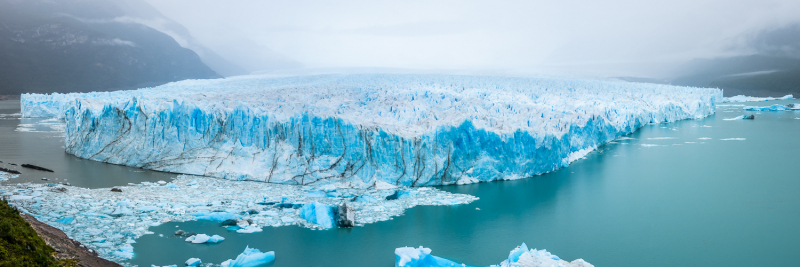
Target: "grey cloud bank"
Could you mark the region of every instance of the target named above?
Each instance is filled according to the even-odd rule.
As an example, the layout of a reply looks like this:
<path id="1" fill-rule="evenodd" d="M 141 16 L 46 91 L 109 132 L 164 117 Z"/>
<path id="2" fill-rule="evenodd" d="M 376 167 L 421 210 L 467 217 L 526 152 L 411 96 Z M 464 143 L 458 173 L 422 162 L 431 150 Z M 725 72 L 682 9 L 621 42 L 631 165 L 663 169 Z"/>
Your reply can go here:
<path id="1" fill-rule="evenodd" d="M 392 2 L 357 1 L 239 1 L 235 2 L 202 0 L 147 1 L 168 17 L 186 26 L 196 39 L 228 58 L 239 58 L 239 62 L 245 62 L 249 54 L 278 54 L 298 61 L 307 67 L 380 67 L 436 69 L 536 69 L 562 70 L 572 73 L 580 72 L 631 75 L 646 75 L 662 71 L 657 67 L 694 58 L 745 55 L 767 49 L 785 51 L 786 47 L 753 42 L 754 38 L 763 38 L 762 32 L 777 31 L 800 21 L 795 10 L 800 10 L 800 1 L 590 1 L 414 1 Z"/>

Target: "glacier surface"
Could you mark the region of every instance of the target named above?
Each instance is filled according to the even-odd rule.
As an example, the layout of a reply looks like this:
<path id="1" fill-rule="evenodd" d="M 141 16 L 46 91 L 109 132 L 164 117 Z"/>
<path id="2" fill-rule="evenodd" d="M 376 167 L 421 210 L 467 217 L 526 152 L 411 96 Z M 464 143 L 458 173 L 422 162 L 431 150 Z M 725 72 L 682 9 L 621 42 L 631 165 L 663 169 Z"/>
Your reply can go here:
<path id="1" fill-rule="evenodd" d="M 512 250 L 509 254 L 508 258 L 498 265 L 490 265 L 493 267 L 593 267 L 593 265 L 580 258 L 571 262 L 565 261 L 545 250 L 529 249 L 524 242 L 522 245 Z M 420 246 L 419 248 L 407 247 L 397 248 L 395 251 L 395 267 L 450 267 L 467 266 L 447 259 L 431 255 L 431 249 Z"/>
<path id="2" fill-rule="evenodd" d="M 781 97 L 754 97 L 742 95 L 739 95 L 731 97 L 723 98 L 722 102 L 761 102 L 765 101 L 784 100 L 789 100 L 794 99 L 792 94 Z"/>
<path id="3" fill-rule="evenodd" d="M 139 90 L 81 94 L 21 95 L 22 116 L 65 118 L 65 147 L 67 152 L 86 159 L 169 172 L 242 180 L 301 185 L 347 182 L 354 186 L 373 187 L 381 183 L 402 186 L 429 186 L 524 178 L 552 171 L 565 166 L 601 145 L 632 132 L 646 124 L 706 117 L 715 112 L 715 102 L 722 102 L 722 90 L 612 81 L 547 78 L 525 78 L 447 75 L 375 74 L 330 75 L 288 77 L 247 76 L 210 80 L 187 80 Z"/>

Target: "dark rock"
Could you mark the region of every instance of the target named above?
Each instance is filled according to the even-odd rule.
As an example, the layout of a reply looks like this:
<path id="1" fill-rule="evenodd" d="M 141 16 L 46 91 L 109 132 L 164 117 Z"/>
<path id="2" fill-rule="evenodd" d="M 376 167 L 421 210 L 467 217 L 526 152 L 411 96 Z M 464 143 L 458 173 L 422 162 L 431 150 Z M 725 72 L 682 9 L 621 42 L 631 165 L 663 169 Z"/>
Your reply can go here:
<path id="1" fill-rule="evenodd" d="M 42 171 L 49 172 L 53 172 L 55 171 L 46 168 L 34 165 L 28 164 L 22 164 L 21 166 L 25 168 L 28 168 Z"/>
<path id="2" fill-rule="evenodd" d="M 743 118 L 743 119 L 754 120 L 755 116 L 752 114 L 750 115 L 745 115 Z"/>
<path id="3" fill-rule="evenodd" d="M 41 178 L 41 180 L 45 180 L 43 181 L 49 180 L 46 178 Z"/>
<path id="4" fill-rule="evenodd" d="M 0 171 L 1 171 L 13 174 L 22 174 L 19 171 L 8 169 L 0 167 Z"/>
<path id="5" fill-rule="evenodd" d="M 122 190 L 118 188 L 113 188 L 109 191 L 116 192 L 122 192 Z"/>
<path id="6" fill-rule="evenodd" d="M 354 227 L 355 215 L 354 209 L 346 205 L 346 203 L 342 203 L 344 204 L 337 206 L 337 215 L 335 219 L 335 222 L 338 227 Z"/>
<path id="7" fill-rule="evenodd" d="M 253 214 L 257 214 L 260 212 L 254 209 L 251 209 L 246 212 L 251 215 Z"/>
<path id="8" fill-rule="evenodd" d="M 174 232 L 174 235 L 177 236 L 182 236 L 186 233 L 182 230 L 178 230 Z"/>
<path id="9" fill-rule="evenodd" d="M 9 163 L 10 165 L 17 166 L 17 164 L 11 163 Z"/>
<path id="10" fill-rule="evenodd" d="M 67 190 L 67 188 L 61 187 L 56 187 L 55 190 L 59 192 L 66 192 Z"/>
<path id="11" fill-rule="evenodd" d="M 278 203 L 279 202 L 260 202 L 255 204 L 262 205 L 274 205 Z"/>

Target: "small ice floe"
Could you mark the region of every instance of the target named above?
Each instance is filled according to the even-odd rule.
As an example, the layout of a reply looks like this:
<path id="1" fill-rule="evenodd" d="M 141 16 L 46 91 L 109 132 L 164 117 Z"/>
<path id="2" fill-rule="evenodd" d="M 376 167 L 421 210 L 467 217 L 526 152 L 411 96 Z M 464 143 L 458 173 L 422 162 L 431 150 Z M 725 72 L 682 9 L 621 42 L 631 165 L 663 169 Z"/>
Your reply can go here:
<path id="1" fill-rule="evenodd" d="M 713 138 L 707 137 L 701 137 L 697 139 L 701 140 L 710 140 Z"/>
<path id="2" fill-rule="evenodd" d="M 198 258 L 189 258 L 185 263 L 186 266 L 200 266 L 202 263 L 200 259 Z"/>
<path id="3" fill-rule="evenodd" d="M 721 139 L 719 140 L 728 141 L 743 141 L 747 139 L 745 138 L 724 138 L 726 139 Z"/>
<path id="4" fill-rule="evenodd" d="M 655 147 L 660 146 L 662 145 L 654 144 L 641 144 L 642 147 Z"/>
<path id="5" fill-rule="evenodd" d="M 755 115 L 751 114 L 749 115 L 742 115 L 732 118 L 722 119 L 727 121 L 738 120 L 753 120 L 755 119 Z"/>
<path id="6" fill-rule="evenodd" d="M 243 267 L 258 266 L 269 263 L 275 260 L 275 253 L 272 251 L 266 252 L 262 252 L 258 249 L 248 247 L 247 245 L 243 253 L 239 254 L 236 259 L 230 259 L 225 261 L 221 263 L 221 267 Z"/>
<path id="7" fill-rule="evenodd" d="M 190 242 L 195 244 L 210 243 L 217 243 L 222 242 L 225 238 L 221 236 L 217 235 L 209 236 L 205 234 L 196 234 L 198 235 L 193 235 L 185 239 L 186 242 Z"/>
<path id="8" fill-rule="evenodd" d="M 512 250 L 509 254 L 508 258 L 498 265 L 491 265 L 499 267 L 521 267 L 548 266 L 571 267 L 593 267 L 593 265 L 581 259 L 577 259 L 571 262 L 565 261 L 545 250 L 528 249 L 525 243 Z M 431 255 L 431 249 L 420 246 L 419 248 L 407 247 L 395 248 L 395 266 L 402 267 L 446 267 L 467 266 L 447 259 Z"/>
<path id="9" fill-rule="evenodd" d="M 10 179 L 18 178 L 19 176 L 19 174 L 15 174 L 7 172 L 0 170 L 0 181 L 7 181 Z M 8 170 L 11 171 L 13 170 Z"/>
<path id="10" fill-rule="evenodd" d="M 33 119 L 37 122 L 31 123 L 22 123 L 17 125 L 17 128 L 15 128 L 15 131 L 20 132 L 35 132 L 52 133 L 59 134 L 56 136 L 64 136 L 66 123 L 63 119 L 51 118 L 48 119 Z"/>
<path id="11" fill-rule="evenodd" d="M 649 140 L 664 140 L 675 139 L 675 137 L 656 137 L 652 138 L 646 138 Z"/>
<path id="12" fill-rule="evenodd" d="M 113 255 L 120 258 L 125 259 L 132 259 L 134 254 L 133 249 L 133 247 L 129 244 L 123 244 L 117 251 L 113 252 Z"/>

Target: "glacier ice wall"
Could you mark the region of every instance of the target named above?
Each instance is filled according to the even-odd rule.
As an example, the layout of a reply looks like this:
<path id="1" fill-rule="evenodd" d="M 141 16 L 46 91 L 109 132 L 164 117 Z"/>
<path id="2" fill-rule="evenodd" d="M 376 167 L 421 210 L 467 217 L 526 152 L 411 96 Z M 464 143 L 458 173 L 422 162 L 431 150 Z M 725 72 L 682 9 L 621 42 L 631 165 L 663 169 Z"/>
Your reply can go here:
<path id="1" fill-rule="evenodd" d="M 211 80 L 188 80 L 140 90 L 82 94 L 22 95 L 22 116 L 54 116 L 66 119 L 66 151 L 79 157 L 105 162 L 170 172 L 287 184 L 313 184 L 341 182 L 370 187 L 379 181 L 401 186 L 427 186 L 522 178 L 545 173 L 565 166 L 602 144 L 632 132 L 646 124 L 706 117 L 715 112 L 715 103 L 722 100 L 722 90 L 612 81 L 547 78 L 523 78 L 445 75 L 352 74 L 287 77 L 248 76 Z"/>

